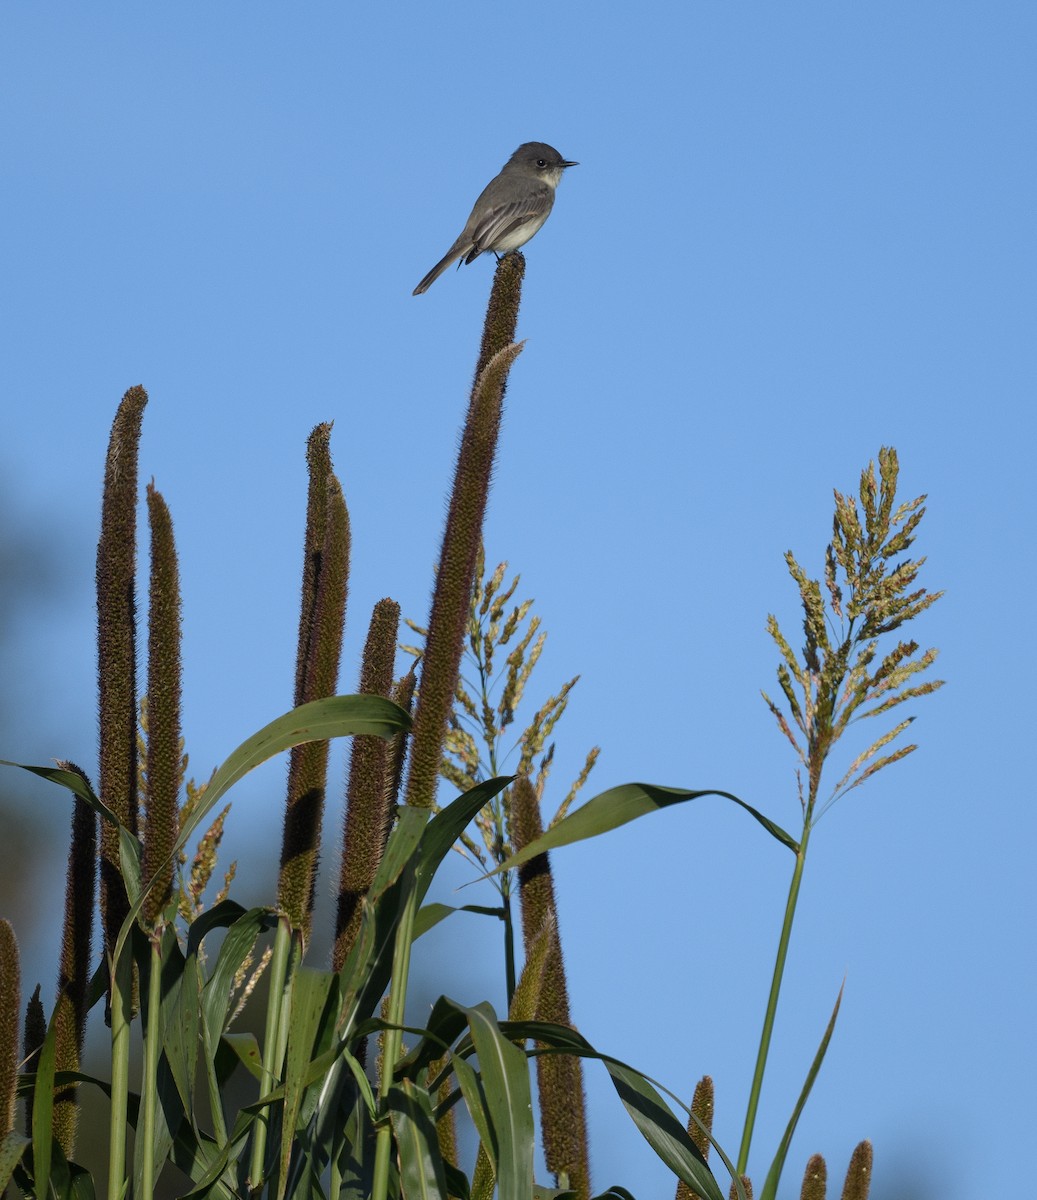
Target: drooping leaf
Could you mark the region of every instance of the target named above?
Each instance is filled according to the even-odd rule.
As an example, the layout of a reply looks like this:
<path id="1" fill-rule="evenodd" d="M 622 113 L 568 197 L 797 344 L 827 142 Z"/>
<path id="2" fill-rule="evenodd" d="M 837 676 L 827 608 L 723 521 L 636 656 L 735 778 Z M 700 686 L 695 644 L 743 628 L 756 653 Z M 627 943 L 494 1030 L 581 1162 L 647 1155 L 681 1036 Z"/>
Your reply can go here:
<path id="1" fill-rule="evenodd" d="M 522 851 L 511 856 L 492 871 L 487 873 L 487 877 L 512 869 L 544 852 L 608 832 L 642 816 L 687 801 L 713 795 L 727 799 L 749 812 L 772 836 L 795 853 L 799 847 L 794 838 L 751 806 L 732 794 L 711 789 L 697 791 L 664 787 L 640 783 L 631 783 L 610 789 L 593 798 L 528 844 Z"/>
<path id="2" fill-rule="evenodd" d="M 651 1084 L 640 1073 L 606 1058 L 605 1063 L 622 1102 L 637 1127 L 662 1160 L 678 1178 L 707 1200 L 724 1200 L 723 1195 L 696 1145 Z"/>
<path id="3" fill-rule="evenodd" d="M 451 906 L 440 903 L 432 903 L 421 907 L 416 917 L 414 925 L 414 941 L 418 938 L 455 912 L 469 912 L 494 917 L 502 921 L 504 917 L 504 909 L 498 906 L 491 907 L 475 905 Z"/>
<path id="4" fill-rule="evenodd" d="M 646 1138 L 675 1174 L 709 1200 L 724 1200 L 717 1184 L 697 1146 L 656 1091 L 660 1085 L 636 1069 L 594 1048 L 581 1034 L 569 1027 L 541 1021 L 510 1021 L 501 1023 L 501 1032 L 512 1041 L 534 1041 L 554 1052 L 568 1053 L 601 1060 L 608 1070 L 630 1115 Z M 737 1180 L 734 1164 L 712 1135 L 708 1135 L 710 1144 L 716 1151 L 731 1176 L 738 1200 L 745 1200 L 744 1191 Z"/>
<path id="5" fill-rule="evenodd" d="M 275 755 L 300 744 L 355 734 L 373 735 L 388 738 L 409 727 L 410 717 L 391 701 L 378 696 L 336 696 L 309 702 L 285 713 L 245 740 L 219 767 L 208 784 L 200 801 L 180 830 L 171 855 L 178 854 L 204 819 L 230 788 L 253 769 Z M 82 779 L 73 773 L 0 760 L 0 765 L 16 766 L 58 783 L 79 795 L 110 820 L 116 820 L 114 814 L 95 797 Z M 139 844 L 131 833 L 124 837 L 120 826 L 123 867 L 132 869 L 133 859 L 137 858 L 136 876 L 139 889 Z M 116 961 L 144 900 L 139 893 L 131 902 L 130 913 L 125 921 L 112 955 Z"/>

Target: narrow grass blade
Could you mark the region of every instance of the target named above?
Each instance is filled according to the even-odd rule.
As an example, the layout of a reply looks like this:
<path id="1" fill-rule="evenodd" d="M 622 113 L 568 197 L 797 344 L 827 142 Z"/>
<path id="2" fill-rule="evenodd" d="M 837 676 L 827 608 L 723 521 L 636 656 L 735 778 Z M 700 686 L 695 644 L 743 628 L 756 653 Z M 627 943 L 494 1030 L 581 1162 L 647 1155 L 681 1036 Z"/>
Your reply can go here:
<path id="1" fill-rule="evenodd" d="M 806 1079 L 767 1176 L 759 1200 L 775 1200 L 780 1179 L 791 1142 L 799 1119 L 821 1066 L 834 1030 L 843 994 L 843 985 L 840 990 L 823 1037 L 813 1060 Z"/>
<path id="2" fill-rule="evenodd" d="M 96 1195 L 92 1177 L 89 1172 L 73 1163 L 69 1163 L 69 1169 L 70 1175 L 68 1193 L 69 1200 L 95 1200 Z"/>
<path id="3" fill-rule="evenodd" d="M 419 902 L 423 899 L 440 864 L 456 842 L 458 837 L 483 807 L 506 787 L 513 777 L 509 776 L 495 778 L 484 782 L 464 793 L 436 814 L 430 821 L 422 839 L 420 860 L 418 868 Z"/>
<path id="4" fill-rule="evenodd" d="M 418 902 L 426 893 L 438 866 L 454 844 L 459 834 L 487 802 L 508 784 L 509 778 L 500 778 L 477 786 L 428 819 L 426 810 L 401 806 L 400 820 L 391 835 L 373 887 L 365 901 L 360 936 L 341 972 L 346 990 L 339 1025 L 340 1033 L 345 1036 L 356 1023 L 370 1015 L 380 1000 L 389 980 L 397 927 L 402 916 L 405 894 L 401 876 L 408 863 L 415 872 L 414 884 Z"/>
<path id="5" fill-rule="evenodd" d="M 482 1082 L 475 1070 L 465 1059 L 455 1055 L 453 1059 L 453 1068 L 478 1137 L 493 1167 L 496 1172 L 497 1152 L 495 1137 L 488 1113 Z"/>
<path id="6" fill-rule="evenodd" d="M 372 1191 L 373 1173 L 373 1134 L 370 1109 L 358 1094 L 354 1093 L 352 1101 L 346 1104 L 344 1117 L 340 1114 L 341 1137 L 335 1162 L 335 1169 L 339 1183 L 338 1200 L 369 1200 Z"/>
<path id="7" fill-rule="evenodd" d="M 27 771 L 67 789 L 83 800 L 102 817 L 118 828 L 123 828 L 116 814 L 96 796 L 88 783 L 78 774 L 58 768 L 23 764 L 0 759 L 0 764 L 16 767 Z"/>
<path id="8" fill-rule="evenodd" d="M 56 1027 L 52 1020 L 38 1058 L 34 1090 L 32 1117 L 32 1150 L 34 1183 L 37 1196 L 46 1197 L 49 1192 L 53 1142 L 53 1111 L 56 1045 Z"/>

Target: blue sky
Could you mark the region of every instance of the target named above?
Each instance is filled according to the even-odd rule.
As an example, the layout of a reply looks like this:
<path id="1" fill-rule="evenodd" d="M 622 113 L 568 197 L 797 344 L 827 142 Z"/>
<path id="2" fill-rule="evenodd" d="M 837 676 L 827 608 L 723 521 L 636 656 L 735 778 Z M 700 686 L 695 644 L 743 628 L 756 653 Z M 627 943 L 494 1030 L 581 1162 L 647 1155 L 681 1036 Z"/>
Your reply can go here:
<path id="1" fill-rule="evenodd" d="M 0 16 L 2 487 L 5 526 L 47 553 L 52 577 L 5 638 L 5 758 L 94 760 L 93 558 L 104 452 L 115 404 L 131 384 L 149 389 L 140 467 L 170 503 L 183 562 L 186 738 L 198 776 L 290 702 L 308 435 L 314 423 L 334 419 L 333 455 L 352 512 L 354 555 L 342 690 L 351 691 L 371 603 L 387 593 L 422 621 L 493 262 L 480 259 L 415 299 L 410 290 L 457 234 L 477 193 L 521 141 L 543 139 L 582 164 L 566 174 L 550 222 L 529 246 L 520 335 L 529 341 L 513 372 L 486 534 L 489 558 L 510 560 L 551 635 L 535 695 L 582 675 L 557 740 L 560 792 L 592 744 L 603 747 L 592 790 L 631 780 L 731 790 L 795 830 L 794 762 L 758 695 L 773 686 L 775 657 L 763 624 L 773 610 L 793 636 L 799 617 L 783 551 L 820 572 L 834 486 L 848 491 L 883 443 L 900 451 L 903 498 L 930 494 L 916 550 L 929 557 L 923 582 L 948 595 L 918 623 L 918 641 L 941 648 L 942 693 L 913 706 L 918 753 L 837 804 L 813 838 L 750 1170 L 761 1180 L 844 976 L 847 990 L 832 1048 L 793 1145 L 787 1195 L 809 1153 L 823 1151 L 838 1177 L 857 1139 L 876 1142 L 875 1196 L 968 1200 L 1013 1186 L 1034 1122 L 1033 952 L 1032 647 L 1023 606 L 1034 588 L 1033 523 L 1037 10 L 1027 3 L 558 5 L 450 5 L 45 6 L 9 2 Z M 554 856 L 575 1017 L 587 1038 L 686 1093 L 705 1071 L 717 1080 L 717 1137 L 735 1152 L 791 861 L 741 813 L 709 799 Z M 599 1074 L 590 1077 L 594 1181 L 667 1196 L 671 1186 Z M 239 788 L 230 837 L 258 899 L 273 885 L 283 767 L 274 763 Z M 499 999 L 494 940 L 470 925 L 456 932 L 472 999 Z M 16 916 L 44 965 L 53 953 L 52 916 L 36 903 Z M 57 813 L 55 796 L 21 779 L 23 806 Z"/>

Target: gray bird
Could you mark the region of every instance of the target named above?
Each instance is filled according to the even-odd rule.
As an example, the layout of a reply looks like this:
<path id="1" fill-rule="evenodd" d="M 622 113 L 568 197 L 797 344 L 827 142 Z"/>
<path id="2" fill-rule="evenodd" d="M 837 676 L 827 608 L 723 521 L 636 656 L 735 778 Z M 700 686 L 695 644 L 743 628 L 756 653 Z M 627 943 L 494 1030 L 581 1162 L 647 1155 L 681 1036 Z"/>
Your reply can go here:
<path id="1" fill-rule="evenodd" d="M 551 146 L 539 141 L 522 144 L 479 196 L 463 230 L 442 260 L 431 269 L 414 290 L 413 295 L 423 294 L 453 262 L 462 258 L 467 265 L 485 251 L 503 254 L 517 249 L 530 240 L 544 224 L 552 209 L 556 189 L 566 168 L 580 164 L 566 160 Z"/>

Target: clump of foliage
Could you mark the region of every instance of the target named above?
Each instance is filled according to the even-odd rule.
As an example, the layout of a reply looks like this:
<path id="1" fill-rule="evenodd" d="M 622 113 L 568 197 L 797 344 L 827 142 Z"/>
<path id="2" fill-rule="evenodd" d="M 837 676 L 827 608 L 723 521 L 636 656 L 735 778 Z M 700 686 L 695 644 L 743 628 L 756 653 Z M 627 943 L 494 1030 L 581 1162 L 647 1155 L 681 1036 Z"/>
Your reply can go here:
<path id="1" fill-rule="evenodd" d="M 480 540 L 508 373 L 523 346 L 514 340 L 524 260 L 512 253 L 499 263 L 458 457 L 430 612 L 413 668 L 395 675 L 399 606 L 386 597 L 371 614 L 356 695 L 336 695 L 349 581 L 350 519 L 330 455 L 330 424 L 311 432 L 298 646 L 292 707 L 242 743 L 204 784 L 188 781 L 180 714 L 180 584 L 171 513 L 154 484 L 145 489 L 150 540 L 145 688 L 137 684 L 136 530 L 139 438 L 148 397 L 141 387 L 128 390 L 115 417 L 107 460 L 97 572 L 100 752 L 96 780 L 74 763 L 28 768 L 71 796 L 72 819 L 58 988 L 49 1017 L 36 987 L 22 1021 L 18 943 L 10 924 L 0 920 L 0 1187 L 12 1182 L 28 1197 L 90 1200 L 96 1181 L 76 1155 L 79 1112 L 104 1094 L 109 1112 L 106 1189 L 109 1200 L 150 1200 L 167 1181 L 190 1197 L 339 1199 L 590 1200 L 594 1193 L 583 1098 L 585 1063 L 600 1062 L 634 1124 L 674 1174 L 678 1200 L 724 1200 L 707 1158 L 714 1151 L 733 1197 L 753 1195 L 745 1165 L 809 835 L 820 814 L 821 776 L 833 748 L 855 720 L 876 717 L 939 686 L 918 681 L 936 655 L 907 640 L 880 651 L 883 640 L 934 602 L 915 582 L 922 562 L 894 562 L 910 545 L 922 513 L 921 500 L 894 508 L 898 462 L 890 449 L 861 478 L 860 507 L 839 494 L 822 587 L 788 558 L 804 609 L 805 647 L 797 658 L 772 617 L 786 712 L 767 700 L 805 769 L 802 834 L 796 839 L 746 802 L 729 794 L 628 783 L 573 806 L 598 757 L 595 748 L 545 824 L 554 734 L 576 680 L 547 697 L 515 738 L 516 715 L 543 647 L 543 632 L 501 565 L 487 580 Z M 727 796 L 796 858 L 740 1156 L 734 1163 L 712 1137 L 713 1084 L 704 1078 L 680 1120 L 651 1079 L 586 1042 L 573 1019 L 549 852 L 706 793 Z M 455 910 L 427 900 L 438 867 L 457 848 L 495 888 L 496 904 L 465 907 L 503 924 L 506 1016 L 487 1003 L 454 999 L 450 959 L 438 963 L 445 987 L 421 1028 L 404 1028 L 413 943 Z M 260 761 L 289 754 L 281 860 L 273 903 L 246 910 L 233 899 L 234 865 L 209 903 L 231 788 Z M 331 738 L 352 738 L 333 945 L 327 965 L 309 962 Z M 856 756 L 827 803 L 914 749 L 890 746 L 908 726 L 904 719 Z M 110 1070 L 88 1075 L 81 1061 L 86 1020 L 96 1006 L 110 1025 Z M 790 1141 L 836 1020 L 834 1012 L 761 1193 L 774 1197 Z M 860 1143 L 847 1173 L 845 1200 L 865 1200 L 871 1171 L 871 1145 Z M 536 1182 L 532 1070 L 537 1072 L 540 1136 L 551 1184 Z M 815 1156 L 804 1177 L 804 1200 L 823 1200 L 827 1168 Z M 455 1128 L 461 1113 L 478 1140 L 474 1164 L 463 1163 Z M 259 1021 L 261 1037 L 231 1027 L 246 1004 Z M 436 802 L 441 774 L 460 793 L 443 806 Z M 597 1196 L 627 1200 L 633 1193 L 616 1184 Z M 135 1092 L 130 1050 L 142 1050 Z"/>

